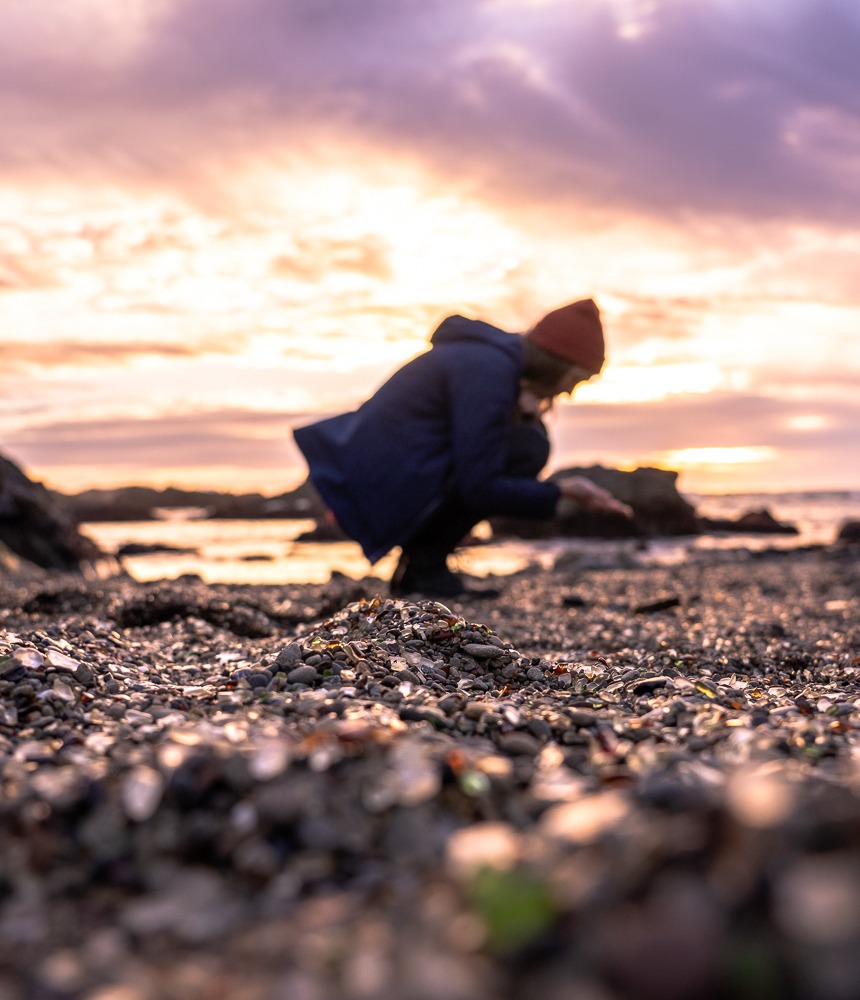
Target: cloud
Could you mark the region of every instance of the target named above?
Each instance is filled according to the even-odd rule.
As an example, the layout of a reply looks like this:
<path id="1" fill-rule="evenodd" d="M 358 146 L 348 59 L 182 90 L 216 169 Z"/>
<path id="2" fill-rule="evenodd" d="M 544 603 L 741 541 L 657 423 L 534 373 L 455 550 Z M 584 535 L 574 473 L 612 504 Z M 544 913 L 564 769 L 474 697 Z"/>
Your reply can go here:
<path id="1" fill-rule="evenodd" d="M 29 366 L 44 368 L 78 365 L 108 366 L 123 362 L 139 355 L 160 355 L 172 357 L 194 356 L 198 350 L 187 345 L 160 343 L 93 343 L 54 341 L 47 343 L 34 343 L 22 341 L 6 341 L 0 344 L 0 363 L 5 373 L 13 373 Z"/>
<path id="2" fill-rule="evenodd" d="M 57 340 L 38 342 L 7 340 L 0 342 L 0 370 L 4 376 L 18 375 L 33 369 L 48 369 L 74 366 L 107 368 L 122 365 L 141 357 L 182 358 L 196 358 L 204 353 L 239 353 L 243 342 L 240 337 L 208 338 L 202 341 L 175 343 L 158 341 L 96 342 Z"/>
<path id="3" fill-rule="evenodd" d="M 856 452 L 856 429 L 860 422 L 860 403 L 824 399 L 794 401 L 755 395 L 715 393 L 705 396 L 685 397 L 650 403 L 607 405 L 574 404 L 560 407 L 553 418 L 553 437 L 566 448 L 599 455 L 603 450 L 632 456 L 688 448 L 723 447 L 772 447 L 786 453 L 823 449 L 842 455 L 844 461 Z M 809 430 L 797 418 L 811 413 L 817 417 Z"/>
<path id="4" fill-rule="evenodd" d="M 276 276 L 297 278 L 303 281 L 317 281 L 332 271 L 354 272 L 373 279 L 388 280 L 392 274 L 387 248 L 381 240 L 371 235 L 362 239 L 354 240 L 297 239 L 295 251 L 277 257 L 272 263 L 272 271 Z"/>
<path id="5" fill-rule="evenodd" d="M 25 260 L 20 256 L 0 251 L 0 292 L 38 289 L 51 287 L 56 285 L 56 279 L 43 265 L 32 259 Z"/>
<path id="6" fill-rule="evenodd" d="M 680 218 L 690 211 L 815 220 L 856 227 L 860 171 L 860 9 L 840 0 L 661 1 L 631 23 L 628 5 L 605 3 L 514 5 L 475 0 L 293 0 L 173 0 L 143 19 L 138 5 L 132 34 L 120 16 L 106 22 L 104 4 L 86 4 L 64 46 L 43 26 L 42 10 L 16 5 L 0 37 L 0 92 L 17 140 L 0 150 L 0 170 L 91 170 L 161 181 L 208 173 L 239 158 L 292 157 L 312 140 L 328 142 L 352 166 L 357 145 L 376 156 L 406 156 L 472 190 L 567 211 L 575 203 L 649 211 Z M 116 56 L 99 59 L 90 45 L 73 44 L 88 26 L 123 37 Z"/>
<path id="7" fill-rule="evenodd" d="M 295 460 L 289 429 L 307 418 L 304 413 L 218 410 L 143 419 L 123 418 L 91 420 L 72 420 L 31 426 L 6 436 L 1 445 L 19 455 L 31 467 L 38 470 L 54 467 L 91 466 L 103 467 L 139 465 L 141 470 L 215 467 L 227 465 L 279 469 L 290 459 Z"/>

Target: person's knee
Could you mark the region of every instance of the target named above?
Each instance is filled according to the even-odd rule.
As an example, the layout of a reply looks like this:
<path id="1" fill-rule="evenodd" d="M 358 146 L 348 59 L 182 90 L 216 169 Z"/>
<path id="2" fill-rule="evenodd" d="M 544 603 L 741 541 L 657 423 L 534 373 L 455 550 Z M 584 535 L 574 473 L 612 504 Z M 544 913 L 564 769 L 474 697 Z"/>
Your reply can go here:
<path id="1" fill-rule="evenodd" d="M 550 443 L 545 429 L 541 423 L 536 424 L 520 424 L 513 429 L 510 435 L 506 471 L 509 475 L 537 477 L 548 461 L 550 450 Z"/>

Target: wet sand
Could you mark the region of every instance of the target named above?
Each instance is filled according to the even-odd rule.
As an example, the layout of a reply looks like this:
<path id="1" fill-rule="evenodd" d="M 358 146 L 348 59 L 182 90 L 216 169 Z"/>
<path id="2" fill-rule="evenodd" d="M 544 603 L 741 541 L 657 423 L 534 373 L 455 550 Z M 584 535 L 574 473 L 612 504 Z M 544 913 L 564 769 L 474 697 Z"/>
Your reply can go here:
<path id="1" fill-rule="evenodd" d="M 683 566 L 640 568 L 566 566 L 509 577 L 500 598 L 459 603 L 388 601 L 382 581 L 338 578 L 327 585 L 245 587 L 55 580 L 0 585 L 0 996 L 14 1000 L 353 1000 L 495 1000 L 499 998 L 854 998 L 860 981 L 860 578 L 856 550 L 821 549 L 752 555 L 711 553 Z"/>

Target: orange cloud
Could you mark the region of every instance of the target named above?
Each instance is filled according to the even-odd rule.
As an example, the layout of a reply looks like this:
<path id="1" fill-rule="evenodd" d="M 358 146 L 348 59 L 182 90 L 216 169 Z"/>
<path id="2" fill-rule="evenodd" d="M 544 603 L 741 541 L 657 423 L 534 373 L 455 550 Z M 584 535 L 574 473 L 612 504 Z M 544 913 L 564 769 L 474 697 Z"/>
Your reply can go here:
<path id="1" fill-rule="evenodd" d="M 380 238 L 370 234 L 362 239 L 350 240 L 323 240 L 297 239 L 295 251 L 280 255 L 272 261 L 272 272 L 278 276 L 296 277 L 302 280 L 316 281 L 331 270 L 351 271 L 373 279 L 388 280 L 393 276 L 388 249 Z"/>
<path id="2" fill-rule="evenodd" d="M 34 368 L 47 369 L 72 366 L 83 366 L 108 367 L 121 364 L 136 357 L 145 356 L 172 358 L 189 358 L 205 353 L 234 353 L 242 348 L 235 338 L 219 341 L 208 339 L 203 343 L 129 342 L 80 342 L 57 340 L 46 342 L 8 341 L 0 342 L 0 366 L 5 375 L 19 374 Z"/>

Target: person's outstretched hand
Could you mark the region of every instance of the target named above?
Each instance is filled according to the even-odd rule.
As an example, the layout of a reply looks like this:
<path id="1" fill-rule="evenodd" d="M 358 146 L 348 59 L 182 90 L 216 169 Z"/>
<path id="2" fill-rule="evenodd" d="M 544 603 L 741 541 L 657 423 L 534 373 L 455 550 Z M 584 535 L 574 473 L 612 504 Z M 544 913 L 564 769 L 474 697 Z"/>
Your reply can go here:
<path id="1" fill-rule="evenodd" d="M 633 517 L 633 508 L 619 500 L 606 490 L 598 486 L 586 477 L 572 476 L 555 480 L 561 490 L 563 498 L 574 502 L 581 508 L 588 511 L 620 515 L 629 519 Z"/>

